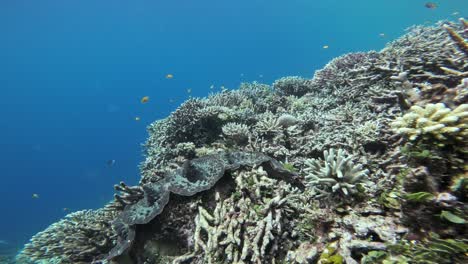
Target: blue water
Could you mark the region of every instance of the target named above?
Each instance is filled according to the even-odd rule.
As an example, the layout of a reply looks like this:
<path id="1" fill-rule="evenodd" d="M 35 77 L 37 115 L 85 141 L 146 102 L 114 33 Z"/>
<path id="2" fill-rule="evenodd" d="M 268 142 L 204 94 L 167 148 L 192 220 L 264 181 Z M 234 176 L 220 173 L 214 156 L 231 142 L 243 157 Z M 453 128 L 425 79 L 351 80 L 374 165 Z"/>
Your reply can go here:
<path id="1" fill-rule="evenodd" d="M 2 0 L 0 4 L 0 238 L 15 246 L 20 246 L 36 233 L 60 218 L 70 211 L 99 207 L 112 198 L 113 184 L 123 181 L 135 185 L 139 180 L 138 163 L 143 160 L 141 143 L 145 142 L 147 125 L 157 119 L 165 117 L 189 96 L 186 89 L 192 89 L 192 96 L 206 96 L 210 90 L 209 86 L 235 88 L 243 81 L 257 81 L 271 83 L 277 78 L 288 75 L 300 75 L 309 77 L 331 59 L 344 53 L 383 48 L 385 43 L 400 36 L 410 25 L 434 22 L 440 19 L 453 19 L 467 14 L 468 0 L 437 1 L 439 7 L 433 10 L 423 7 L 426 1 L 410 0 L 377 1 L 373 0 L 329 0 L 323 1 L 301 0 L 173 0 L 169 1 L 151 0 L 130 1 L 116 0 L 40 0 Z M 139 99 L 144 96 L 150 96 L 149 103 L 142 105 Z M 106 163 L 111 158 L 116 161 L 112 167 Z M 174 79 L 166 79 L 165 74 L 174 74 Z M 457 11 L 461 14 L 455 17 L 451 14 Z M 32 198 L 33 193 L 40 195 L 37 199 Z"/>

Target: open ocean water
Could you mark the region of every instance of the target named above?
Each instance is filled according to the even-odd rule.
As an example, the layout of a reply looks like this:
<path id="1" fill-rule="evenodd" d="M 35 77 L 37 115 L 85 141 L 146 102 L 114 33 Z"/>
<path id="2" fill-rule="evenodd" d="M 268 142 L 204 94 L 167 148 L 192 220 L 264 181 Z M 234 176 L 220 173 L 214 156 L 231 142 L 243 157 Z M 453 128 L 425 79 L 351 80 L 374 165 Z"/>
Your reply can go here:
<path id="1" fill-rule="evenodd" d="M 269 84 L 282 76 L 295 75 L 311 78 L 314 72 L 333 58 L 349 52 L 379 50 L 387 43 L 404 34 L 406 28 L 419 24 L 432 24 L 441 19 L 455 20 L 467 14 L 468 0 L 442 0 L 433 2 L 438 6 L 432 9 L 425 6 L 428 1 L 416 0 L 377 1 L 373 0 L 330 0 L 324 1 L 302 0 L 184 0 L 162 1 L 82 0 L 78 1 L 48 0 L 2 0 L 0 4 L 0 245 L 0 253 L 18 250 L 36 233 L 73 211 L 101 207 L 113 197 L 113 185 L 121 181 L 136 185 L 140 177 L 138 165 L 143 159 L 141 145 L 147 137 L 146 126 L 155 120 L 164 118 L 189 97 L 202 97 L 222 89 L 236 89 L 241 82 L 256 81 Z M 144 96 L 150 97 L 147 103 L 140 103 Z"/>

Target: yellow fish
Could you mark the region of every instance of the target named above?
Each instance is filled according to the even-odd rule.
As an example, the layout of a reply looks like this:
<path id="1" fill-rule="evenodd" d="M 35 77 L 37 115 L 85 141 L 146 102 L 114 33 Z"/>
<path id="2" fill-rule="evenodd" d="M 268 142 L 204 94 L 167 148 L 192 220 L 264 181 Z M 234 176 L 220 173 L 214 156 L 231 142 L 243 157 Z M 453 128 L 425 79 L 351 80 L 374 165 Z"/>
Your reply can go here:
<path id="1" fill-rule="evenodd" d="M 168 79 L 172 79 L 174 77 L 173 74 L 167 74 L 166 77 Z"/>
<path id="2" fill-rule="evenodd" d="M 34 199 L 38 199 L 39 197 L 39 195 L 35 193 L 33 194 L 32 195 L 33 200 Z"/>
<path id="3" fill-rule="evenodd" d="M 324 45 L 323 48 L 324 49 L 328 49 L 330 47 L 328 45 Z"/>
<path id="4" fill-rule="evenodd" d="M 135 121 L 140 121 L 140 117 L 135 117 Z"/>
<path id="5" fill-rule="evenodd" d="M 149 96 L 146 96 L 142 97 L 140 101 L 141 101 L 142 104 L 147 103 L 149 100 Z"/>

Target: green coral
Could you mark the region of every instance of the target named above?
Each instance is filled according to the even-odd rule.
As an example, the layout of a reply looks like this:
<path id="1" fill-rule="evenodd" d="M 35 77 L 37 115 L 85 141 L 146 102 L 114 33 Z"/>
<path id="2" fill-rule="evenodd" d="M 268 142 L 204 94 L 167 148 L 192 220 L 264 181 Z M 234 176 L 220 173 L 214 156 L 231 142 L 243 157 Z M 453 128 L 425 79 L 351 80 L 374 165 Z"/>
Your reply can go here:
<path id="1" fill-rule="evenodd" d="M 402 240 L 397 244 L 388 246 L 388 250 L 391 255 L 393 255 L 394 259 L 398 259 L 402 258 L 411 260 L 406 263 L 424 264 L 436 264 L 463 263 L 467 263 L 468 259 L 467 260 L 468 247 L 467 240 L 449 239 L 441 239 L 437 234 L 432 233 L 429 238 L 425 239 L 422 241 L 408 241 Z M 400 262 L 381 262 L 384 263 L 402 263 Z"/>
<path id="2" fill-rule="evenodd" d="M 330 151 L 324 150 L 324 160 L 314 159 L 309 159 L 305 161 L 305 176 L 306 184 L 317 197 L 321 197 L 340 194 L 346 196 L 353 194 L 358 192 L 358 184 L 363 182 L 363 178 L 367 176 L 369 171 L 367 169 L 363 169 L 361 164 L 355 164 L 352 160 L 353 156 L 348 154 L 342 149 L 330 149 Z"/>
<path id="3" fill-rule="evenodd" d="M 383 192 L 379 197 L 377 201 L 379 204 L 387 208 L 392 209 L 400 209 L 401 204 L 400 201 L 400 195 L 398 192 L 394 191 L 390 191 L 388 192 Z"/>
<path id="4" fill-rule="evenodd" d="M 334 243 L 330 243 L 325 249 L 320 256 L 319 260 L 318 260 L 317 264 L 340 264 L 344 263 L 343 257 L 336 252 L 337 250 L 337 244 L 335 241 Z"/>
<path id="5" fill-rule="evenodd" d="M 466 224 L 467 222 L 466 220 L 459 216 L 449 211 L 443 210 L 442 210 L 440 214 L 440 216 L 441 218 L 446 220 L 452 223 L 459 224 Z"/>
<path id="6" fill-rule="evenodd" d="M 410 193 L 405 195 L 406 200 L 414 202 L 421 203 L 432 201 L 436 197 L 432 194 L 427 192 L 418 192 L 414 193 Z"/>
<path id="7" fill-rule="evenodd" d="M 468 174 L 466 173 L 461 173 L 453 178 L 451 182 L 450 189 L 452 192 L 459 193 L 468 193 Z"/>
<path id="8" fill-rule="evenodd" d="M 284 169 L 285 169 L 291 172 L 297 172 L 297 170 L 294 166 L 293 164 L 289 163 L 284 163 L 283 165 Z"/>
<path id="9" fill-rule="evenodd" d="M 451 139 L 462 141 L 467 139 L 468 133 L 468 104 L 463 104 L 452 110 L 441 103 L 435 104 L 428 104 L 423 107 L 414 105 L 410 108 L 409 112 L 395 120 L 392 125 L 396 132 L 407 136 L 412 141 L 420 139 L 434 139 L 438 141 L 438 145 L 443 146 L 445 142 Z"/>

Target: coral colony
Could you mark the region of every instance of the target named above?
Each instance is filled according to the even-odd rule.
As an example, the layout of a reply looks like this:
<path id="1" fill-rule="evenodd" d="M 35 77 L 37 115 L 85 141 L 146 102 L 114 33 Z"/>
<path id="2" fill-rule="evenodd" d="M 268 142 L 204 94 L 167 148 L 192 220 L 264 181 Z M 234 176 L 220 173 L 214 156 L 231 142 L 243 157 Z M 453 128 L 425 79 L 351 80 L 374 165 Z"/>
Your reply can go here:
<path id="1" fill-rule="evenodd" d="M 17 257 L 19 263 L 309 263 L 467 263 L 468 242 L 466 233 L 468 186 L 467 162 L 468 126 L 468 85 L 467 22 L 457 23 L 439 24 L 433 27 L 414 27 L 406 35 L 390 43 L 381 52 L 352 53 L 334 59 L 310 79 L 287 77 L 276 80 L 272 86 L 258 83 L 244 83 L 236 90 L 226 90 L 202 99 L 189 99 L 167 118 L 155 122 L 148 127 L 149 137 L 145 145 L 146 158 L 141 165 L 141 180 L 137 186 L 117 185 L 115 199 L 102 209 L 74 212 L 34 236 Z"/>

